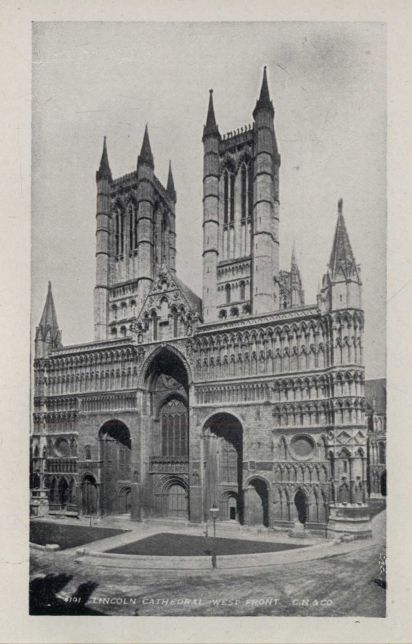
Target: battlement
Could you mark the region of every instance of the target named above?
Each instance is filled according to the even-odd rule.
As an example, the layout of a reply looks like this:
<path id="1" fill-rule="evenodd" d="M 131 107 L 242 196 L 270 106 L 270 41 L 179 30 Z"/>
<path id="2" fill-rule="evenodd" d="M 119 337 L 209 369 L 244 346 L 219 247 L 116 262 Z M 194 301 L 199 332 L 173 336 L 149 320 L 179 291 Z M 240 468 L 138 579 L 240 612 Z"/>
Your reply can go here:
<path id="1" fill-rule="evenodd" d="M 236 129 L 237 130 L 230 131 L 222 135 L 219 147 L 221 152 L 227 151 L 227 150 L 239 145 L 242 145 L 246 143 L 250 143 L 253 139 L 254 128 L 253 124 L 246 124 L 246 125 Z"/>

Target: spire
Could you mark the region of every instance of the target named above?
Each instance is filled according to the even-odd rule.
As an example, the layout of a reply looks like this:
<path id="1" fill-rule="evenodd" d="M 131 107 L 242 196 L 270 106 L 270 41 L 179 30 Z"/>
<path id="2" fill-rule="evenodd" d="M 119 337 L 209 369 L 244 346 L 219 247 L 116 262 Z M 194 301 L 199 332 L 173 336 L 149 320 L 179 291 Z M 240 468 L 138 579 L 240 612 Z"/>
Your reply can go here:
<path id="1" fill-rule="evenodd" d="M 154 169 L 154 162 L 153 155 L 151 149 L 149 137 L 147 123 L 145 129 L 140 155 L 138 157 L 138 165 L 145 164 Z"/>
<path id="2" fill-rule="evenodd" d="M 295 242 L 294 240 L 292 248 L 291 263 L 291 269 L 298 268 L 296 257 L 296 253 Z"/>
<path id="3" fill-rule="evenodd" d="M 53 298 L 52 291 L 51 283 L 49 280 L 48 285 L 48 290 L 45 304 L 41 318 L 39 326 L 45 328 L 50 328 L 53 330 L 58 329 L 58 325 L 56 312 Z"/>
<path id="4" fill-rule="evenodd" d="M 56 312 L 52 292 L 51 284 L 49 280 L 48 285 L 48 290 L 45 304 L 39 325 L 36 329 L 35 342 L 36 340 L 36 353 L 37 357 L 44 357 L 44 350 L 38 347 L 44 346 L 44 341 L 49 348 L 55 349 L 61 347 L 61 333 L 58 325 Z"/>
<path id="5" fill-rule="evenodd" d="M 171 165 L 171 161 L 169 161 L 169 167 L 167 185 L 167 191 L 175 204 L 176 201 L 176 192 L 175 190 L 173 177 Z"/>
<path id="6" fill-rule="evenodd" d="M 109 164 L 106 143 L 106 136 L 104 136 L 103 149 L 99 169 L 96 173 L 96 181 L 103 179 L 107 179 L 112 182 L 112 176 Z"/>
<path id="7" fill-rule="evenodd" d="M 343 277 L 348 277 L 354 274 L 357 276 L 357 267 L 347 231 L 343 214 L 343 201 L 341 198 L 338 202 L 338 214 L 332 250 L 329 262 L 329 268 L 333 277 L 335 277 L 341 272 Z"/>
<path id="8" fill-rule="evenodd" d="M 203 140 L 208 136 L 216 135 L 220 137 L 219 131 L 216 122 L 213 100 L 213 89 L 209 89 L 209 100 L 206 124 L 204 127 L 203 136 Z"/>
<path id="9" fill-rule="evenodd" d="M 258 111 L 266 109 L 270 111 L 273 118 L 274 114 L 274 109 L 273 104 L 270 98 L 267 76 L 267 69 L 265 65 L 264 67 L 263 76 L 259 98 L 256 103 L 256 105 L 253 114 L 254 119 L 255 115 Z"/>

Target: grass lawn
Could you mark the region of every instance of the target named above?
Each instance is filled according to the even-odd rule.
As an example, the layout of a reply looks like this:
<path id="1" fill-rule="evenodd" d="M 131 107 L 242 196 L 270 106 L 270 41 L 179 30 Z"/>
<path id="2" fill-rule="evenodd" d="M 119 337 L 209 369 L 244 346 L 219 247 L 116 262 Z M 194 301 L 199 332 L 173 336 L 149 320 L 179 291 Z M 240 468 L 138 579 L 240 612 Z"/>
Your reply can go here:
<path id="1" fill-rule="evenodd" d="M 287 543 L 275 543 L 227 538 L 195 536 L 170 533 L 160 533 L 110 550 L 107 552 L 121 554 L 165 556 L 208 556 L 213 551 L 218 555 L 227 555 L 271 552 L 299 548 L 304 546 Z"/>
<path id="2" fill-rule="evenodd" d="M 127 531 L 123 530 L 73 525 L 69 524 L 66 525 L 62 524 L 31 521 L 30 524 L 30 542 L 41 545 L 52 544 L 58 544 L 61 549 L 71 548 L 77 546 L 116 535 Z"/>

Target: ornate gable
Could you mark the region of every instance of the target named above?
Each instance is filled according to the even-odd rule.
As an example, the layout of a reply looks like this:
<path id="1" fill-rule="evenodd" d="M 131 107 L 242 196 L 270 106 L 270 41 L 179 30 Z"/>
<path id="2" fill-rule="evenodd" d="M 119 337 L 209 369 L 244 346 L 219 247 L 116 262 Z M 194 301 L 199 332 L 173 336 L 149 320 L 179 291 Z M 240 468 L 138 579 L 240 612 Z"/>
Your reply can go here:
<path id="1" fill-rule="evenodd" d="M 152 287 L 147 296 L 133 329 L 137 335 L 137 342 L 146 342 L 171 339 L 184 336 L 192 335 L 193 331 L 200 319 L 201 309 L 201 300 L 166 267 L 162 265 L 156 275 Z"/>

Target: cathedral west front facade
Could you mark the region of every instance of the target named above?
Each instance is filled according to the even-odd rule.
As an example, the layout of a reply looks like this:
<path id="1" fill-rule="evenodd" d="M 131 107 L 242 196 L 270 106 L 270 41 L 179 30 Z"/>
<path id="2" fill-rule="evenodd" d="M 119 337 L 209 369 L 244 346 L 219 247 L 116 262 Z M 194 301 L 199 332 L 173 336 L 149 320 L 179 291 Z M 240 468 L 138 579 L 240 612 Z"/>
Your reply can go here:
<path id="1" fill-rule="evenodd" d="M 329 259 L 325 258 L 322 283 L 315 303 L 307 304 L 295 252 L 288 271 L 279 267 L 279 171 L 281 160 L 275 131 L 274 111 L 265 70 L 251 125 L 221 135 L 215 117 L 212 91 L 203 132 L 203 248 L 198 251 L 203 263 L 202 299 L 190 290 L 176 274 L 176 193 L 171 169 L 165 186 L 157 177 L 147 127 L 136 167 L 126 176 L 113 178 L 105 140 L 97 174 L 96 245 L 96 285 L 94 291 L 95 338 L 89 343 L 64 347 L 50 287 L 35 337 L 33 426 L 31 436 L 31 498 L 44 512 L 89 515 L 130 515 L 132 519 L 173 518 L 198 523 L 208 520 L 211 506 L 219 508 L 218 520 L 286 529 L 298 524 L 322 533 L 344 518 L 348 525 L 362 519 L 367 498 L 367 436 L 364 389 L 362 284 L 339 201 L 335 235 Z"/>

